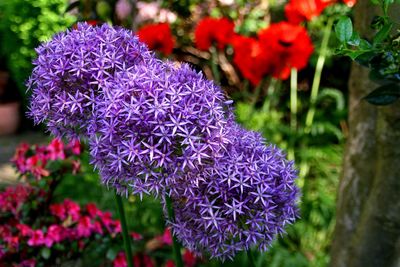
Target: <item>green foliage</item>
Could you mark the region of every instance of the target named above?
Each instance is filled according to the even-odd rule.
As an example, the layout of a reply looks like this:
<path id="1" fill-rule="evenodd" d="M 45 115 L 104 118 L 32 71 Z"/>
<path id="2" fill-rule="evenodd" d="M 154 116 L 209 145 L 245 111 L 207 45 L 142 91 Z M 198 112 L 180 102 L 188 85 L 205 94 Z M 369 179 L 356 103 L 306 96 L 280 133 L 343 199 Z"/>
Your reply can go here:
<path id="1" fill-rule="evenodd" d="M 24 96 L 26 90 L 24 83 L 31 71 L 32 67 L 31 61 L 35 57 L 35 53 L 34 49 L 40 44 L 38 43 L 45 41 L 55 33 L 64 30 L 74 22 L 74 17 L 64 14 L 67 0 L 15 0 L 9 1 L 0 1 L 0 52 L 2 57 L 6 58 L 8 66 L 14 79 Z"/>
<path id="2" fill-rule="evenodd" d="M 399 50 L 400 46 L 400 28 L 394 29 L 395 24 L 388 15 L 388 11 L 391 4 L 395 2 L 394 0 L 374 0 L 373 4 L 380 4 L 384 15 L 382 16 L 376 16 L 371 24 L 371 28 L 377 31 L 371 39 L 361 38 L 357 32 L 353 32 L 350 38 L 350 33 L 353 29 L 350 17 L 344 17 L 340 18 L 336 25 L 335 29 L 337 38 L 340 40 L 341 44 L 336 53 L 347 56 L 364 66 L 370 68 L 370 79 L 382 84 L 372 92 L 364 98 L 370 103 L 376 105 L 386 105 L 394 103 L 400 96 L 400 74 L 400 54 Z"/>

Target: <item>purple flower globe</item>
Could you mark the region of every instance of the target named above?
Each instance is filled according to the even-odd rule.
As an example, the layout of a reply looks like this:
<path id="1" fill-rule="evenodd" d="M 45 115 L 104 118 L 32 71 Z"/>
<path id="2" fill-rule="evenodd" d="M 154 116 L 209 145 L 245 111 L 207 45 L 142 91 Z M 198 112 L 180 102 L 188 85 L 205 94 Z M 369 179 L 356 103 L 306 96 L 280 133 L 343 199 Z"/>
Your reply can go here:
<path id="1" fill-rule="evenodd" d="M 152 59 L 141 65 L 137 65 L 126 71 L 121 71 L 114 75 L 114 80 L 103 88 L 104 93 L 98 101 L 93 123 L 97 128 L 90 131 L 94 133 L 89 137 L 90 151 L 93 163 L 99 170 L 104 183 L 126 193 L 129 188 L 135 194 L 151 193 L 156 195 L 174 190 L 171 186 L 184 174 L 200 168 L 213 162 L 222 155 L 223 151 L 230 142 L 225 125 L 233 118 L 229 102 L 220 88 L 185 64 L 177 65 L 168 62 L 162 64 L 157 60 Z"/>
<path id="2" fill-rule="evenodd" d="M 203 166 L 198 172 L 187 173 L 185 177 L 181 177 L 173 187 L 176 191 L 171 196 L 175 213 L 175 220 L 169 223 L 177 237 L 187 248 L 201 254 L 207 254 L 220 259 L 232 258 L 239 251 L 246 250 L 256 245 L 260 251 L 265 251 L 277 235 L 283 233 L 285 225 L 293 223 L 298 216 L 297 203 L 299 195 L 299 191 L 294 182 L 297 175 L 293 162 L 286 160 L 283 152 L 273 145 L 265 145 L 265 141 L 260 134 L 245 130 L 234 124 L 230 126 L 229 134 L 233 142 L 227 146 L 223 156 L 217 159 L 211 164 Z"/>
<path id="3" fill-rule="evenodd" d="M 66 136 L 70 138 L 85 135 L 91 122 L 90 118 L 96 107 L 99 95 L 103 94 L 103 88 L 113 81 L 116 74 L 120 71 L 126 71 L 138 64 L 142 64 L 153 58 L 153 54 L 149 52 L 144 44 L 140 43 L 137 37 L 130 31 L 120 28 L 114 28 L 106 23 L 99 27 L 93 27 L 85 23 L 78 23 L 76 28 L 56 34 L 52 39 L 37 48 L 38 58 L 32 62 L 35 66 L 27 84 L 28 88 L 32 91 L 31 102 L 29 114 L 33 118 L 35 123 L 45 122 L 51 133 L 59 137 Z"/>

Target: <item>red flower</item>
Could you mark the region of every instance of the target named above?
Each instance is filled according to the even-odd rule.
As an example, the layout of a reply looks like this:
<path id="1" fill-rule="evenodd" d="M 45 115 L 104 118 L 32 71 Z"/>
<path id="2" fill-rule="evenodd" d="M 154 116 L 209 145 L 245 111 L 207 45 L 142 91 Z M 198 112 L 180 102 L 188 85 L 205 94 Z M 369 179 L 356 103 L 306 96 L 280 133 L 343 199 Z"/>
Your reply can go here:
<path id="1" fill-rule="evenodd" d="M 195 43 L 197 48 L 206 52 L 212 45 L 216 45 L 217 48 L 221 50 L 224 49 L 227 44 L 229 44 L 234 34 L 234 23 L 226 18 L 221 18 L 219 19 L 207 17 L 200 21 L 195 30 Z"/>
<path id="2" fill-rule="evenodd" d="M 175 267 L 174 261 L 170 259 L 166 261 L 165 266 L 166 267 Z"/>
<path id="3" fill-rule="evenodd" d="M 237 35 L 233 38 L 232 42 L 234 53 L 233 61 L 244 77 L 250 81 L 253 85 L 257 85 L 261 80 L 266 73 L 269 72 L 270 66 L 268 61 L 267 54 L 263 51 L 259 41 L 257 39 L 243 36 Z"/>
<path id="4" fill-rule="evenodd" d="M 296 24 L 305 21 L 309 21 L 316 17 L 320 15 L 327 6 L 335 2 L 334 0 L 291 0 L 285 7 L 285 14 L 289 22 Z"/>
<path id="5" fill-rule="evenodd" d="M 310 37 L 309 37 L 305 28 L 300 26 L 291 24 L 287 22 L 281 22 L 279 23 L 273 24 L 268 28 L 259 32 L 259 37 L 262 48 L 265 53 L 268 53 L 268 57 L 272 68 L 272 75 L 277 78 L 282 79 L 286 79 L 289 77 L 291 68 L 295 68 L 299 70 L 306 66 L 313 51 L 313 46 Z"/>
<path id="6" fill-rule="evenodd" d="M 136 32 L 140 40 L 148 46 L 150 50 L 156 50 L 161 52 L 165 55 L 171 54 L 175 43 L 174 39 L 171 33 L 170 25 L 166 23 L 160 23 L 156 24 L 149 24 L 143 27 Z"/>
<path id="7" fill-rule="evenodd" d="M 31 246 L 40 246 L 44 244 L 45 243 L 44 236 L 43 232 L 40 230 L 34 230 L 30 238 L 27 242 L 28 245 Z"/>
<path id="8" fill-rule="evenodd" d="M 37 154 L 27 158 L 26 163 L 26 169 L 31 172 L 35 177 L 40 178 L 43 176 L 45 177 L 50 175 L 50 173 L 49 171 L 45 169 L 46 161 L 45 157 L 40 155 L 41 154 Z"/>
<path id="9" fill-rule="evenodd" d="M 357 0 L 343 0 L 343 4 L 344 3 L 349 7 L 353 7 L 357 2 Z"/>
<path id="10" fill-rule="evenodd" d="M 189 250 L 185 249 L 183 256 L 183 261 L 185 265 L 185 267 L 194 267 L 196 263 L 196 258 L 194 254 Z"/>

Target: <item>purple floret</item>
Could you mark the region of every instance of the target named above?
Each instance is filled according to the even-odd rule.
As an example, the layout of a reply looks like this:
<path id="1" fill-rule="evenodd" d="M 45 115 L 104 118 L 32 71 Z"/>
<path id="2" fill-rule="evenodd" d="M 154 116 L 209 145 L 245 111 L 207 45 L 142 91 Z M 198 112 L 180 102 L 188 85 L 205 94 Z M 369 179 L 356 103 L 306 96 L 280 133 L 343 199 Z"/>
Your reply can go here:
<path id="1" fill-rule="evenodd" d="M 175 192 L 171 195 L 175 212 L 175 222 L 171 223 L 175 234 L 184 246 L 200 254 L 205 253 L 220 259 L 232 258 L 239 251 L 246 250 L 256 245 L 260 251 L 265 251 L 277 235 L 283 233 L 285 225 L 293 223 L 298 216 L 297 205 L 299 191 L 294 182 L 297 175 L 293 162 L 286 160 L 283 152 L 274 145 L 266 145 L 260 134 L 245 130 L 236 125 L 232 125 L 229 132 L 232 142 L 227 148 L 223 156 L 216 159 L 214 163 L 205 166 L 198 172 L 188 173 L 173 186 Z"/>

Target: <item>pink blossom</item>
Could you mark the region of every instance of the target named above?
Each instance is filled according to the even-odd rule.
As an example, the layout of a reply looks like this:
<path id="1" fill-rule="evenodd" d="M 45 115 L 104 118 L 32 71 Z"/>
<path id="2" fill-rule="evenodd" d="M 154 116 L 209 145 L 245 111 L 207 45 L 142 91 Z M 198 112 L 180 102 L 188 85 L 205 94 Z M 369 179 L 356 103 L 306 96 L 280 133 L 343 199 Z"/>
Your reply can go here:
<path id="1" fill-rule="evenodd" d="M 80 206 L 76 203 L 69 199 L 65 199 L 64 201 L 64 205 L 68 215 L 71 216 L 71 217 L 73 221 L 77 221 L 80 217 Z"/>
<path id="2" fill-rule="evenodd" d="M 48 247 L 50 247 L 54 244 L 52 243 L 57 243 L 62 241 L 64 237 L 64 229 L 63 227 L 59 225 L 53 224 L 48 228 L 47 233 L 45 237 L 45 245 Z"/>
<path id="3" fill-rule="evenodd" d="M 131 4 L 126 0 L 119 0 L 116 5 L 116 14 L 118 18 L 118 19 L 122 20 L 125 19 L 131 14 L 132 8 Z"/>
<path id="4" fill-rule="evenodd" d="M 47 146 L 47 150 L 49 154 L 49 158 L 52 160 L 56 160 L 61 159 L 61 160 L 65 159 L 64 146 L 63 142 L 60 139 L 56 138 L 51 141 L 51 143 Z"/>
<path id="5" fill-rule="evenodd" d="M 156 238 L 159 240 L 165 245 L 172 245 L 172 236 L 169 228 L 166 228 L 163 234 L 164 235 L 162 235 Z"/>
<path id="6" fill-rule="evenodd" d="M 66 218 L 66 209 L 64 205 L 62 204 L 53 204 L 50 206 L 50 210 L 51 214 L 57 217 L 61 220 L 65 220 Z"/>
<path id="7" fill-rule="evenodd" d="M 100 222 L 99 221 L 95 221 L 92 226 L 93 232 L 99 234 L 103 234 L 103 229 Z"/>
<path id="8" fill-rule="evenodd" d="M 30 259 L 22 261 L 19 265 L 19 267 L 35 267 L 36 265 L 36 260 L 34 259 Z"/>
<path id="9" fill-rule="evenodd" d="M 126 259 L 125 254 L 124 252 L 119 252 L 115 259 L 114 259 L 113 263 L 113 267 L 127 267 L 127 263 Z"/>
<path id="10" fill-rule="evenodd" d="M 39 246 L 43 245 L 45 240 L 44 239 L 44 235 L 42 231 L 40 230 L 34 230 L 30 238 L 27 243 L 28 243 L 29 246 Z"/>
<path id="11" fill-rule="evenodd" d="M 88 237 L 91 235 L 92 231 L 92 225 L 90 217 L 86 216 L 82 216 L 78 221 L 77 230 L 78 237 Z"/>
<path id="12" fill-rule="evenodd" d="M 141 234 L 135 232 L 131 232 L 130 234 L 132 238 L 136 241 L 142 240 L 143 238 Z"/>
<path id="13" fill-rule="evenodd" d="M 99 215 L 100 217 L 101 213 L 101 212 L 94 203 L 89 203 L 86 205 L 86 209 L 88 213 L 91 218 L 94 218 Z"/>
<path id="14" fill-rule="evenodd" d="M 15 227 L 19 230 L 21 236 L 25 237 L 26 236 L 30 236 L 32 234 L 32 230 L 28 225 L 24 224 L 19 224 Z"/>
<path id="15" fill-rule="evenodd" d="M 68 149 L 72 149 L 71 150 L 74 155 L 80 155 L 82 151 L 81 144 L 79 140 L 77 139 L 73 140 L 67 147 Z"/>

